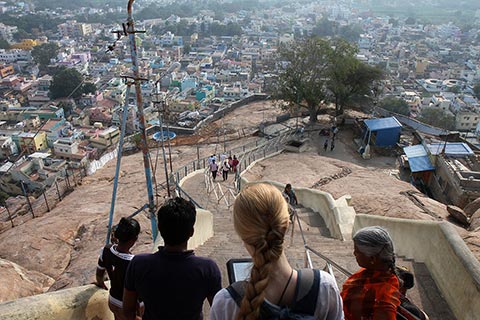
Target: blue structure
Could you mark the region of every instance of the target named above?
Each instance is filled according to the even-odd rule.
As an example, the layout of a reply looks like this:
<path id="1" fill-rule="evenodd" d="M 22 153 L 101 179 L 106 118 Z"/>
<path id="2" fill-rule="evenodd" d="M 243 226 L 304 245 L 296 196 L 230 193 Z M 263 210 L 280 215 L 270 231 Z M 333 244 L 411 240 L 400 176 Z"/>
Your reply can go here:
<path id="1" fill-rule="evenodd" d="M 449 142 L 445 143 L 438 143 L 428 144 L 427 146 L 429 150 L 432 155 L 437 155 L 443 153 L 447 156 L 459 158 L 463 158 L 474 155 L 474 153 L 468 145 L 468 144 L 460 142 Z"/>
<path id="2" fill-rule="evenodd" d="M 399 140 L 402 127 L 401 123 L 394 117 L 388 117 L 390 118 L 373 119 L 365 120 L 364 122 L 366 126 L 363 137 L 363 141 L 368 145 L 369 144 L 376 146 L 386 147 L 390 146 L 394 146 Z"/>
<path id="3" fill-rule="evenodd" d="M 412 173 L 435 170 L 435 168 L 432 164 L 428 155 L 428 154 L 423 145 L 416 145 L 412 146 L 404 147 L 403 149 L 408 159 L 409 166 Z"/>
<path id="4" fill-rule="evenodd" d="M 166 130 L 162 131 L 159 131 L 154 134 L 153 135 L 153 139 L 157 141 L 165 141 L 174 139 L 176 136 L 176 134 L 174 132 Z"/>

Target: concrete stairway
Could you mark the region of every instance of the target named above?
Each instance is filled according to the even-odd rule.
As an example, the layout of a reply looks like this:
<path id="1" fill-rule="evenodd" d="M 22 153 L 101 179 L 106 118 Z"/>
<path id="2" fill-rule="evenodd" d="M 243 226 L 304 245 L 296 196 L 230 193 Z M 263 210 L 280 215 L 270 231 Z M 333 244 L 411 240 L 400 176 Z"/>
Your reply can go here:
<path id="1" fill-rule="evenodd" d="M 222 200 L 219 204 L 211 197 L 206 196 L 203 174 L 197 174 L 186 181 L 183 186 L 184 190 L 200 204 L 203 208 L 212 211 L 214 218 L 214 236 L 195 250 L 197 255 L 210 257 L 216 261 L 222 272 L 222 281 L 224 287 L 228 285 L 228 277 L 225 263 L 232 258 L 238 258 L 249 257 L 241 241 L 234 231 L 231 211 Z M 352 273 L 359 269 L 353 254 L 353 241 L 341 241 L 330 237 L 330 233 L 320 215 L 307 208 L 299 206 L 297 212 L 307 245 L 335 262 Z M 429 315 L 431 320 L 444 320 L 455 319 L 439 292 L 426 267 L 421 263 L 399 258 L 396 265 L 406 266 L 415 273 L 416 285 L 408 294 L 409 298 Z M 285 244 L 285 252 L 293 268 L 304 268 L 306 264 L 304 242 L 297 222 L 292 234 L 292 227 L 288 229 Z M 311 259 L 314 268 L 324 269 L 326 262 L 311 252 Z M 347 277 L 334 268 L 334 273 L 340 289 Z M 231 181 L 220 183 L 231 186 Z M 203 309 L 208 315 L 208 306 Z"/>

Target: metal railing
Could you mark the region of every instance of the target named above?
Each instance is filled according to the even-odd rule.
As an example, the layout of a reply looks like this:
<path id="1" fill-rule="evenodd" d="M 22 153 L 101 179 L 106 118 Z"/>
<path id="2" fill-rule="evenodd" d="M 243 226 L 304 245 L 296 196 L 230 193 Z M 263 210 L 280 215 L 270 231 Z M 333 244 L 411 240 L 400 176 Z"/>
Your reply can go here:
<path id="1" fill-rule="evenodd" d="M 265 157 L 283 149 L 282 145 L 295 135 L 295 130 L 284 130 L 286 129 L 274 132 L 266 138 L 261 138 L 242 146 L 229 150 L 226 154 L 238 156 L 239 161 L 235 178 L 237 191 L 240 189 L 240 182 L 239 175 L 253 162 L 265 158 Z M 202 169 L 208 169 L 208 157 L 206 157 L 192 162 L 176 170 L 172 176 L 174 185 L 176 186 L 176 191 L 178 196 L 184 196 L 193 202 L 198 208 L 202 208 L 179 184 L 181 180 L 189 174 Z"/>
<path id="2" fill-rule="evenodd" d="M 295 211 L 293 220 L 296 220 L 300 231 L 305 251 L 305 265 L 303 266 L 313 269 L 313 264 L 311 256 L 311 253 L 318 257 L 326 262 L 325 266 L 323 270 L 329 273 L 335 280 L 337 283 L 337 278 L 334 273 L 334 268 L 338 270 L 344 277 L 349 277 L 353 274 L 334 261 L 312 248 L 307 244 L 300 219 L 296 211 Z M 409 311 L 400 305 L 397 309 L 397 319 L 406 320 L 421 320 L 414 315 Z M 295 226 L 292 224 L 292 228 Z M 292 232 L 293 235 L 293 229 Z"/>

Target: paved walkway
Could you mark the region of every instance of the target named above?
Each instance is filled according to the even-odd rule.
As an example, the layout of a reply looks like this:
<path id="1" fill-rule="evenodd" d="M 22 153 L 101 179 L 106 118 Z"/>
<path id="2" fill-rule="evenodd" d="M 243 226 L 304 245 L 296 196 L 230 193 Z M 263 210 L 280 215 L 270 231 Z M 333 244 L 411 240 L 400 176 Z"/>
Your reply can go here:
<path id="1" fill-rule="evenodd" d="M 226 269 L 226 262 L 232 258 L 250 257 L 234 231 L 231 213 L 231 207 L 226 204 L 225 199 L 218 201 L 213 193 L 208 194 L 206 190 L 204 173 L 199 173 L 188 179 L 183 186 L 184 190 L 204 208 L 212 212 L 214 219 L 214 236 L 195 250 L 197 255 L 210 257 L 216 261 L 222 271 L 223 287 L 228 286 L 228 277 Z M 428 314 L 431 320 L 446 320 L 455 319 L 440 293 L 424 264 L 402 259 L 397 259 L 397 264 L 409 267 L 414 272 L 416 279 L 416 285 L 407 295 Z M 301 222 L 306 242 L 312 248 L 333 260 L 352 273 L 359 269 L 353 254 L 353 245 L 351 241 L 341 241 L 325 236 L 325 226 L 317 223 L 312 226 L 308 224 L 309 218 L 300 212 Z M 296 268 L 305 268 L 305 254 L 302 237 L 297 224 L 292 236 L 291 230 L 288 231 L 288 237 L 286 243 L 286 254 L 292 266 Z M 325 267 L 325 261 L 312 254 L 311 255 L 314 268 L 321 268 Z M 229 181 L 224 182 L 218 179 L 216 183 L 220 184 L 223 190 L 233 187 L 233 177 L 229 177 Z M 340 290 L 346 277 L 334 269 Z M 204 312 L 208 315 L 209 308 L 205 305 Z M 233 202 L 233 197 L 228 202 Z"/>

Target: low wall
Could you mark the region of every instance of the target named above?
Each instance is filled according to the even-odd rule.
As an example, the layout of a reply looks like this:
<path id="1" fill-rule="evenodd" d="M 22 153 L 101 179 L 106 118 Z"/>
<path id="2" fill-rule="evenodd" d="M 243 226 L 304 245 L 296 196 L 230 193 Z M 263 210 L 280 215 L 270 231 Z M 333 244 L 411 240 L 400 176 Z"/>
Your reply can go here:
<path id="1" fill-rule="evenodd" d="M 201 209 L 197 208 L 196 211 L 197 212 L 195 225 L 194 226 L 194 235 L 189 239 L 188 244 L 188 249 L 192 250 L 203 244 L 206 241 L 213 236 L 214 232 L 213 231 L 213 217 L 212 213 L 206 210 Z M 156 250 L 157 247 L 163 245 L 163 240 L 159 233 L 153 249 Z"/>
<path id="2" fill-rule="evenodd" d="M 211 212 L 206 210 L 197 208 L 196 211 L 197 212 L 196 221 L 194 227 L 194 235 L 189 239 L 188 244 L 188 249 L 194 249 L 202 244 L 214 235 L 213 226 L 213 216 Z M 194 175 L 204 172 L 204 169 L 199 169 L 189 174 L 183 178 L 179 181 L 179 185 L 181 188 L 185 181 L 192 177 Z M 156 241 L 163 241 L 160 236 Z"/>
<path id="3" fill-rule="evenodd" d="M 305 207 L 309 208 L 321 215 L 332 237 L 341 240 L 350 240 L 355 216 L 355 209 L 349 204 L 350 196 L 344 196 L 336 200 L 328 193 L 316 190 L 305 188 L 298 188 L 294 188 L 299 203 Z M 242 176 L 241 178 L 241 184 L 242 188 L 249 184 L 266 183 L 276 186 L 280 191 L 284 190 L 285 185 L 274 181 L 265 180 L 261 181 L 250 182 Z"/>
<path id="4" fill-rule="evenodd" d="M 378 225 L 386 227 L 393 238 L 397 254 L 411 258 L 418 262 L 424 262 L 435 282 L 457 319 L 468 320 L 478 319 L 480 312 L 480 263 L 473 255 L 455 229 L 446 222 L 435 222 L 383 217 L 363 214 L 356 214 L 353 232 L 367 226 Z"/>
<path id="5" fill-rule="evenodd" d="M 19 299 L 14 301 L 5 302 L 0 304 L 0 319 L 19 320 L 29 320 L 33 319 L 50 320 L 66 319 L 79 320 L 114 320 L 113 315 L 108 307 L 108 291 L 97 287 L 94 285 L 86 285 L 88 286 L 77 287 L 33 296 Z"/>

